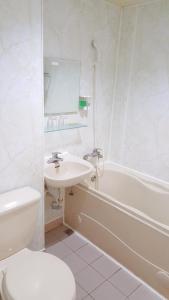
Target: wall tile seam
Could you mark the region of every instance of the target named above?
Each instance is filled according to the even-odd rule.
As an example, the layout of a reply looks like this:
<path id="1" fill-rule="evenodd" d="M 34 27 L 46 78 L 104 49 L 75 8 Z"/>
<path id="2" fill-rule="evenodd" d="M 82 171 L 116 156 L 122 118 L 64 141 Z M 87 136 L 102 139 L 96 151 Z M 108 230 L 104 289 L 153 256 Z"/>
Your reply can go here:
<path id="1" fill-rule="evenodd" d="M 114 75 L 113 93 L 112 101 L 111 112 L 111 120 L 109 133 L 108 150 L 108 160 L 110 157 L 112 142 L 112 138 L 113 124 L 114 116 L 115 116 L 114 112 L 114 108 L 116 96 L 118 80 L 119 68 L 120 50 L 121 38 L 122 30 L 123 20 L 124 10 L 122 7 L 120 13 L 119 29 L 117 41 L 117 46 L 115 59 L 116 61 Z"/>
<path id="2" fill-rule="evenodd" d="M 162 0 L 144 0 L 140 2 L 140 0 L 126 0 L 126 1 L 124 0 L 121 5 L 121 6 L 125 8 L 126 6 L 126 8 L 129 7 L 134 7 L 132 8 L 136 7 L 140 7 L 148 5 L 151 5 L 159 2 Z"/>
<path id="3" fill-rule="evenodd" d="M 143 1 L 139 0 L 103 0 L 106 2 L 110 4 L 119 6 L 120 7 L 124 7 L 133 6 L 133 7 L 137 6 L 141 6 L 148 5 L 152 4 L 156 2 L 158 2 L 161 0 L 141 0 Z"/>
<path id="4" fill-rule="evenodd" d="M 133 72 L 134 66 L 134 62 L 136 46 L 137 30 L 138 24 L 138 20 L 139 10 L 137 6 L 136 8 L 136 13 L 134 23 L 135 23 L 134 30 L 132 38 L 133 39 L 132 43 L 131 52 L 130 63 L 129 68 L 128 87 L 127 91 L 126 104 L 124 114 L 124 119 L 122 133 L 121 145 L 120 154 L 120 161 L 122 164 L 124 163 L 125 143 L 127 124 L 128 117 L 129 105 L 131 93 L 132 87 L 132 82 L 131 84 Z"/>
<path id="5" fill-rule="evenodd" d="M 43 0 L 40 0 L 41 6 L 41 45 L 41 84 L 41 91 L 42 107 L 41 105 L 42 113 L 42 135 L 41 137 L 43 150 L 43 155 L 44 156 L 45 150 L 45 146 L 44 129 L 44 122 L 45 124 L 44 115 L 44 65 L 43 61 L 44 53 L 44 46 L 43 48 L 44 43 L 44 39 L 43 22 L 43 8 L 44 10 L 43 4 Z M 43 240 L 41 241 L 42 247 L 43 249 L 45 245 L 45 229 L 44 231 L 45 225 L 45 202 L 44 183 L 44 174 L 42 174 L 42 178 L 43 178 L 41 183 L 42 187 L 42 191 L 41 208 L 41 219 L 43 231 L 42 236 L 43 234 Z M 43 157 L 42 158 L 42 164 L 44 161 L 44 157 Z"/>

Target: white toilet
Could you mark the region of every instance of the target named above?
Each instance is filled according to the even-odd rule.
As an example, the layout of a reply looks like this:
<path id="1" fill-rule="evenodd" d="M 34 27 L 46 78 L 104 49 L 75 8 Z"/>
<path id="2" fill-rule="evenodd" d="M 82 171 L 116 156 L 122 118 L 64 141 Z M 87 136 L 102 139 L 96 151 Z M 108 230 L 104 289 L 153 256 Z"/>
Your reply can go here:
<path id="1" fill-rule="evenodd" d="M 76 296 L 76 290 L 75 281 L 72 273 L 68 266 L 60 259 L 52 255 L 42 252 L 38 252 L 32 251 L 26 248 L 29 244 L 34 233 L 37 217 L 39 203 L 41 195 L 35 190 L 29 187 L 27 187 L 16 190 L 0 195 L 0 293 L 2 300 L 75 300 Z"/>

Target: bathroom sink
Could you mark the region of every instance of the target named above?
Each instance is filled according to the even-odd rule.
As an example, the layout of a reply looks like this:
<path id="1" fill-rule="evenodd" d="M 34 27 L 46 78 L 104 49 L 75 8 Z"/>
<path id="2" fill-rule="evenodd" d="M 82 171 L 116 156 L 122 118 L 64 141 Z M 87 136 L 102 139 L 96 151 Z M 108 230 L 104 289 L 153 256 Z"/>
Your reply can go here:
<path id="1" fill-rule="evenodd" d="M 58 188 L 65 187 L 70 187 L 80 183 L 90 175 L 93 171 L 93 166 L 89 163 L 81 159 L 72 157 L 71 158 L 67 158 L 60 162 L 60 167 L 56 168 L 54 164 L 46 164 L 44 173 L 45 179 L 47 186 Z"/>

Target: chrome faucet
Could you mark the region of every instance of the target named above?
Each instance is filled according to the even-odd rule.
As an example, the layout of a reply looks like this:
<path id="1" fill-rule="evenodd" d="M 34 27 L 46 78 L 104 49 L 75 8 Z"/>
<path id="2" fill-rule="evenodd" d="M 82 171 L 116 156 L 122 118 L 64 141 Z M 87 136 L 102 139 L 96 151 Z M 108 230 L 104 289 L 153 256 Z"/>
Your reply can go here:
<path id="1" fill-rule="evenodd" d="M 54 163 L 55 164 L 55 168 L 59 168 L 60 166 L 60 161 L 64 161 L 62 160 L 64 159 L 58 156 L 63 153 L 60 152 L 54 152 L 53 154 L 52 152 L 52 157 L 48 159 L 47 163 L 49 164 Z"/>
<path id="2" fill-rule="evenodd" d="M 92 152 L 93 153 L 89 153 L 83 156 L 84 161 L 85 160 L 89 160 L 88 159 L 97 157 L 99 159 L 103 158 L 102 149 L 98 148 L 94 148 Z"/>

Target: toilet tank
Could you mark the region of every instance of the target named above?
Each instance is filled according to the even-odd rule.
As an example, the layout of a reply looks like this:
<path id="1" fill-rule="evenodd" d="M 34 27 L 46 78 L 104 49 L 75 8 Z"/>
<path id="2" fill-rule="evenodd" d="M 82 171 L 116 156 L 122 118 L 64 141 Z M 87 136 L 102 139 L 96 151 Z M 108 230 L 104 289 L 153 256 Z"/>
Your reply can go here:
<path id="1" fill-rule="evenodd" d="M 4 259 L 21 250 L 28 246 L 33 236 L 36 224 L 37 218 L 38 208 L 41 196 L 39 192 L 29 187 L 25 187 L 23 188 L 14 190 L 0 195 L 0 260 Z"/>

